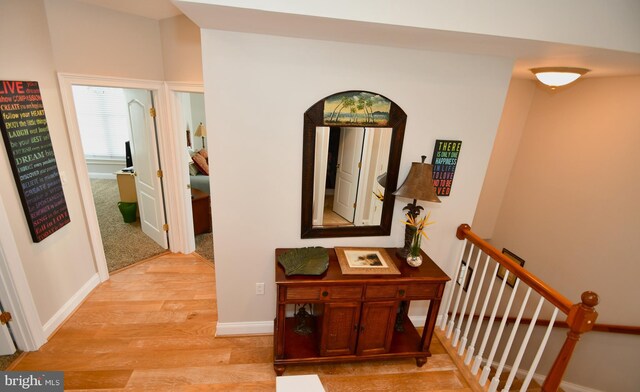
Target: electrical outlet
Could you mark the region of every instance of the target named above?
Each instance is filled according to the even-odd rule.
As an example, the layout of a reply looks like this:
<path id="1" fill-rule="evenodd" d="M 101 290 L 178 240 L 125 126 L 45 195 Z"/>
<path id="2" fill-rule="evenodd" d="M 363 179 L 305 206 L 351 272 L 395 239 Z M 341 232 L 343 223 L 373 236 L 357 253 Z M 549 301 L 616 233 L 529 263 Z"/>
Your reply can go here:
<path id="1" fill-rule="evenodd" d="M 265 284 L 263 283 L 256 283 L 256 295 L 264 295 L 265 291 Z"/>

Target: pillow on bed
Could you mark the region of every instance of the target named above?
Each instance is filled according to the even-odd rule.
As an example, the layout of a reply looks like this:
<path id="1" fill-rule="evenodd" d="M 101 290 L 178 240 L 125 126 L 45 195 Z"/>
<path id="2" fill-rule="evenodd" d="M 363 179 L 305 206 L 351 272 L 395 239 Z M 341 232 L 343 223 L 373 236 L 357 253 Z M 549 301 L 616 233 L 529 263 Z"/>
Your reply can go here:
<path id="1" fill-rule="evenodd" d="M 203 156 L 207 161 L 208 159 L 208 153 L 206 149 L 204 148 L 200 150 L 199 149 L 198 154 L 199 154 Z"/>
<path id="2" fill-rule="evenodd" d="M 203 156 L 199 154 L 195 154 L 192 158 L 192 159 L 194 163 L 197 167 L 200 172 L 201 173 L 205 175 L 209 175 L 209 168 L 208 164 L 206 160 Z"/>

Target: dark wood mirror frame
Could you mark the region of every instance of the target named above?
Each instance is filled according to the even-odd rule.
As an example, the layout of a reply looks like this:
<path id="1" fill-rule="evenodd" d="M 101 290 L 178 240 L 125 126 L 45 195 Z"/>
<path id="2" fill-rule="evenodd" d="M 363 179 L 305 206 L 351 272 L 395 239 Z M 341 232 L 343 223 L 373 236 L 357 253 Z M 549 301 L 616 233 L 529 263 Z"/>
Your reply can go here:
<path id="1" fill-rule="evenodd" d="M 407 116 L 403 110 L 391 100 L 379 94 L 365 91 L 343 91 L 329 96 L 322 99 L 308 109 L 304 115 L 302 183 L 301 234 L 301 238 L 322 238 L 368 236 L 385 236 L 390 235 L 395 197 L 392 193 L 397 187 L 398 175 Z M 345 94 L 352 92 L 356 94 L 362 92 L 380 96 L 390 101 L 389 122 L 384 126 L 365 124 L 350 124 L 350 126 L 365 126 L 371 128 L 392 128 L 392 132 L 383 207 L 380 224 L 375 226 L 323 227 L 313 227 L 314 166 L 316 127 L 335 126 L 335 124 L 326 124 L 323 115 L 325 100 L 335 95 Z"/>

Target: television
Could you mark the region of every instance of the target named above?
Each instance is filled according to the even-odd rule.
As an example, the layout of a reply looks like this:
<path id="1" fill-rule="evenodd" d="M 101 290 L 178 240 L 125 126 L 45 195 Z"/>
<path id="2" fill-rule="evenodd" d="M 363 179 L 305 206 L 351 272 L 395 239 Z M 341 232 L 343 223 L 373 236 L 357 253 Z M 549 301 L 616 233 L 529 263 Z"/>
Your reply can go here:
<path id="1" fill-rule="evenodd" d="M 130 141 L 126 141 L 125 144 L 125 152 L 126 168 L 131 168 L 133 167 L 132 154 L 131 155 Z"/>

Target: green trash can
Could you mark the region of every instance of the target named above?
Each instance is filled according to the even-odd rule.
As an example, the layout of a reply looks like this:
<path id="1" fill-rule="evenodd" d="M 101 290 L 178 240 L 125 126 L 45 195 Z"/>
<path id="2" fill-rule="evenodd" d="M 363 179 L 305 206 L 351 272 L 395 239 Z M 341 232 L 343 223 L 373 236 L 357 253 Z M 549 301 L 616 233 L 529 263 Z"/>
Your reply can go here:
<path id="1" fill-rule="evenodd" d="M 136 221 L 137 203 L 133 202 L 134 203 L 122 202 L 118 202 L 118 206 L 123 217 L 125 223 L 132 223 Z"/>

